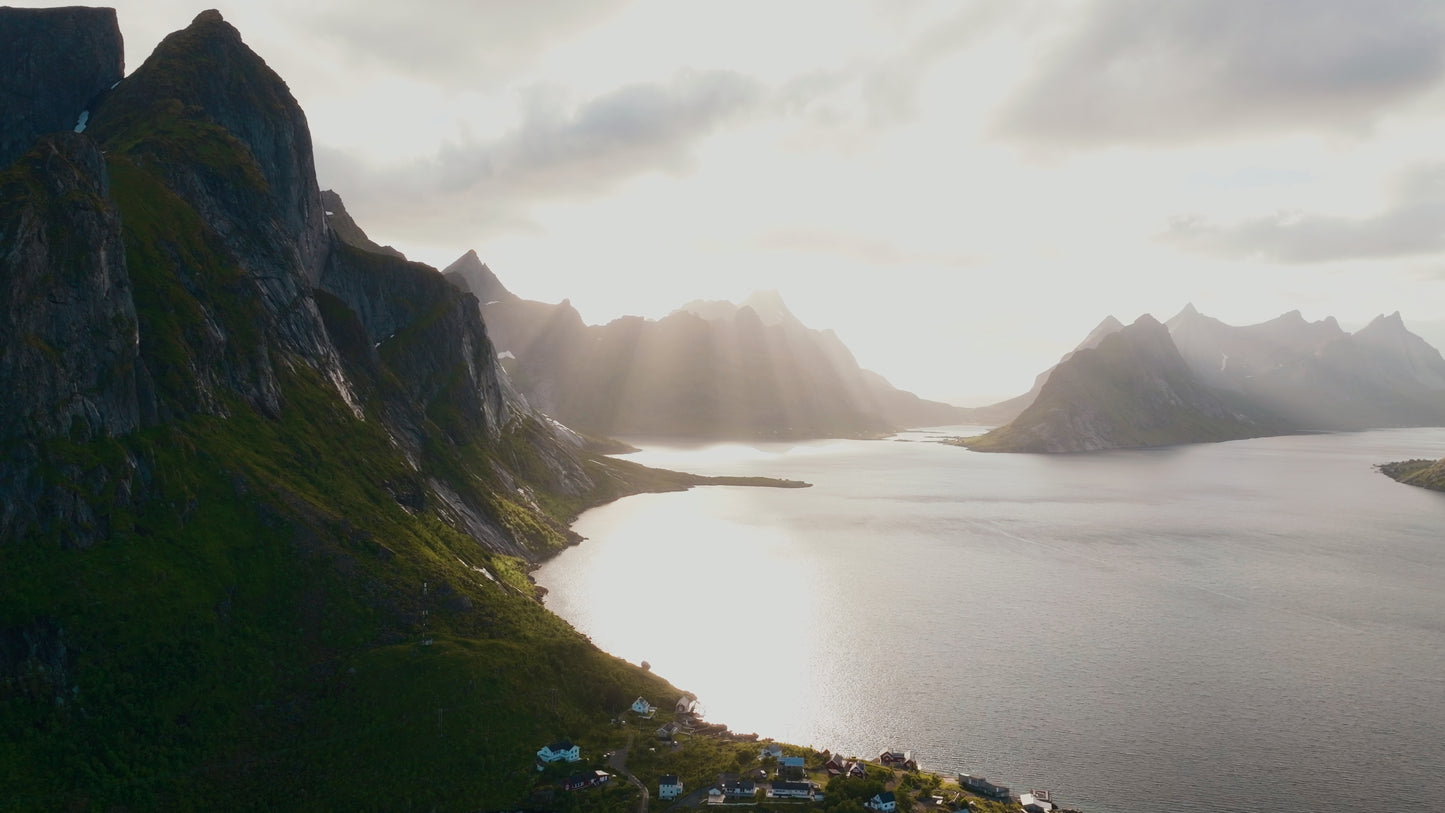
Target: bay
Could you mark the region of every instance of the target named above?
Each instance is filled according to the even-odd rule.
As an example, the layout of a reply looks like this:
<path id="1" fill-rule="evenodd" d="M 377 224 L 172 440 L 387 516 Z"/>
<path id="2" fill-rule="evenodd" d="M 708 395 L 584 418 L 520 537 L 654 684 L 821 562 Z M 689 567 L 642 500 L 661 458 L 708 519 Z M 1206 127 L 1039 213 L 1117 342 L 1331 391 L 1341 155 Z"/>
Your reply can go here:
<path id="1" fill-rule="evenodd" d="M 809 490 L 705 487 L 682 493 L 634 496 L 585 513 L 574 526 L 587 540 L 536 571 L 550 607 L 612 654 L 651 666 L 677 686 L 697 693 L 711 720 L 785 741 L 872 757 L 885 748 L 912 749 L 926 769 L 981 774 L 1019 790 L 1048 788 L 1064 803 L 1093 813 L 1441 809 L 1445 777 L 1445 495 L 1396 484 L 1371 467 L 1390 460 L 1445 456 L 1445 429 L 1413 429 L 1283 437 L 1162 449 L 1061 456 L 980 454 L 932 442 L 934 432 L 905 433 L 891 440 L 647 447 L 630 460 L 706 474 L 754 474 L 808 480 Z"/>

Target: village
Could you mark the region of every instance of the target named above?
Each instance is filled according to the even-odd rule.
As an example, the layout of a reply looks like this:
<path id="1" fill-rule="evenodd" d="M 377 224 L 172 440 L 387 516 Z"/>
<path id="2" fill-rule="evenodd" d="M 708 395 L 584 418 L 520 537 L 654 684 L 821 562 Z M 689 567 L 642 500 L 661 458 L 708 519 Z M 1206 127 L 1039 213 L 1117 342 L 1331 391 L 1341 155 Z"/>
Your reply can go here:
<path id="1" fill-rule="evenodd" d="M 745 806 L 760 811 L 785 808 L 848 811 L 972 811 L 978 813 L 1080 813 L 1056 804 L 1048 791 L 1035 789 L 1015 794 L 1010 787 L 970 773 L 946 776 L 920 768 L 912 751 L 886 748 L 870 759 L 758 740 L 757 735 L 731 733 L 725 725 L 704 722 L 697 698 L 685 694 L 666 712 L 640 696 L 612 722 L 627 731 L 625 747 L 597 754 L 585 754 L 580 744 L 566 738 L 545 745 L 536 752 L 538 772 L 544 772 L 533 800 L 536 810 L 606 810 L 619 803 L 631 785 L 631 806 L 638 811 Z"/>

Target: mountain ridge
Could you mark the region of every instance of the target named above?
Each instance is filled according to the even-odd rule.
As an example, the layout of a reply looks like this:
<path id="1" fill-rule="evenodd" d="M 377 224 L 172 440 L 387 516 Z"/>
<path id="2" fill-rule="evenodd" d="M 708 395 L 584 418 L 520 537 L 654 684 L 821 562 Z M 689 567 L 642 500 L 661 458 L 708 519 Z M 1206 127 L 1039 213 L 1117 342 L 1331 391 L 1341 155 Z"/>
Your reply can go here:
<path id="1" fill-rule="evenodd" d="M 1205 315 L 1189 304 L 1164 324 L 1166 340 L 1185 366 L 1183 371 L 1171 368 L 1169 374 L 1180 387 L 1186 382 L 1195 415 L 1177 414 L 1177 431 L 1136 434 L 1101 425 L 1101 414 L 1126 412 L 1127 390 L 1146 401 L 1152 399 L 1144 380 L 1159 370 L 1126 369 L 1122 357 L 1113 368 L 1092 365 L 1087 372 L 1098 380 L 1082 382 L 1078 364 L 1067 367 L 1073 402 L 1066 410 L 1056 395 L 1053 404 L 1033 410 L 1047 385 L 1080 351 L 1065 356 L 1061 364 L 1041 374 L 1032 392 L 983 410 L 1018 409 L 1002 428 L 965 444 L 983 451 L 1070 451 L 1217 440 L 1236 432 L 1252 435 L 1445 423 L 1445 359 L 1424 340 L 1409 332 L 1398 312 L 1377 318 L 1355 334 L 1345 333 L 1333 317 L 1309 323 L 1297 309 L 1259 324 L 1236 327 Z M 1201 428 L 1200 418 L 1220 419 L 1219 407 L 1251 429 Z M 1108 319 L 1080 345 L 1080 350 L 1109 332 Z"/>
<path id="2" fill-rule="evenodd" d="M 880 436 L 904 427 L 955 423 L 967 411 L 895 389 L 880 376 L 861 370 L 852 354 L 833 332 L 812 330 L 796 319 L 776 292 L 759 292 L 744 303 L 693 301 L 658 320 L 622 316 L 604 325 L 587 325 L 567 300 L 555 305 L 524 300 L 511 293 L 472 250 L 447 267 L 445 274 L 458 288 L 477 293 L 499 349 L 512 355 L 504 364 L 527 400 L 570 426 L 592 435 L 745 439 Z"/>

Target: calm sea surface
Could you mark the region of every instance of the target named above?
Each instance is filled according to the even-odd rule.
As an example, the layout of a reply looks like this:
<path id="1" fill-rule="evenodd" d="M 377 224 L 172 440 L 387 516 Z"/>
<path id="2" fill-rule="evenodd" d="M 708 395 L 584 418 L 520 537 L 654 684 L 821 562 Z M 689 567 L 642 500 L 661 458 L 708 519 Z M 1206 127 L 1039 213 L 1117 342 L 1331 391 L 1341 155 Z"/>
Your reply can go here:
<path id="1" fill-rule="evenodd" d="M 685 493 L 635 496 L 586 513 L 574 528 L 589 539 L 537 571 L 551 608 L 609 652 L 652 669 L 700 697 L 709 718 L 740 731 L 864 756 L 889 747 L 912 749 L 926 769 L 977 773 L 1020 790 L 1047 788 L 1063 803 L 1095 813 L 1445 809 L 1445 495 L 1400 485 L 1372 470 L 1372 463 L 1445 455 L 1445 429 L 1285 437 L 1155 450 L 1060 456 L 978 454 L 932 442 L 921 432 L 891 440 L 648 448 L 630 460 L 708 474 L 759 474 L 808 480 L 810 490 L 702 487 Z"/>

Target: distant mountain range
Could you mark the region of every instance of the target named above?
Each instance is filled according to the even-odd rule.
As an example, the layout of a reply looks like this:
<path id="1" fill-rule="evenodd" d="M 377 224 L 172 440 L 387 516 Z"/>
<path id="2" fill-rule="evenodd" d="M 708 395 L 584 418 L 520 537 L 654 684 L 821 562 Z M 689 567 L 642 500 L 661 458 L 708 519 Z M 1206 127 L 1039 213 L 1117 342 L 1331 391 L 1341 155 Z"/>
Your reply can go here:
<path id="1" fill-rule="evenodd" d="M 1075 350 L 1042 376 L 1032 392 L 979 411 L 1010 423 L 969 443 L 972 448 L 989 451 L 1072 451 L 1166 445 L 1308 431 L 1445 424 L 1445 361 L 1434 347 L 1406 329 L 1399 313 L 1379 317 L 1353 335 L 1342 330 L 1333 318 L 1308 323 L 1296 310 L 1259 325 L 1232 327 L 1189 306 L 1162 325 L 1147 315 L 1126 329 L 1110 317 Z"/>
<path id="2" fill-rule="evenodd" d="M 861 369 L 849 351 L 833 332 L 813 330 L 798 321 L 775 291 L 756 293 L 743 302 L 692 301 L 658 321 L 629 315 L 604 325 L 587 325 L 567 300 L 555 305 L 525 300 L 510 292 L 474 252 L 466 253 L 442 272 L 459 289 L 476 295 L 491 337 L 513 382 L 530 403 L 577 430 L 591 435 L 744 439 L 877 436 L 906 427 L 960 422 L 967 411 L 898 390 L 877 374 Z"/>

